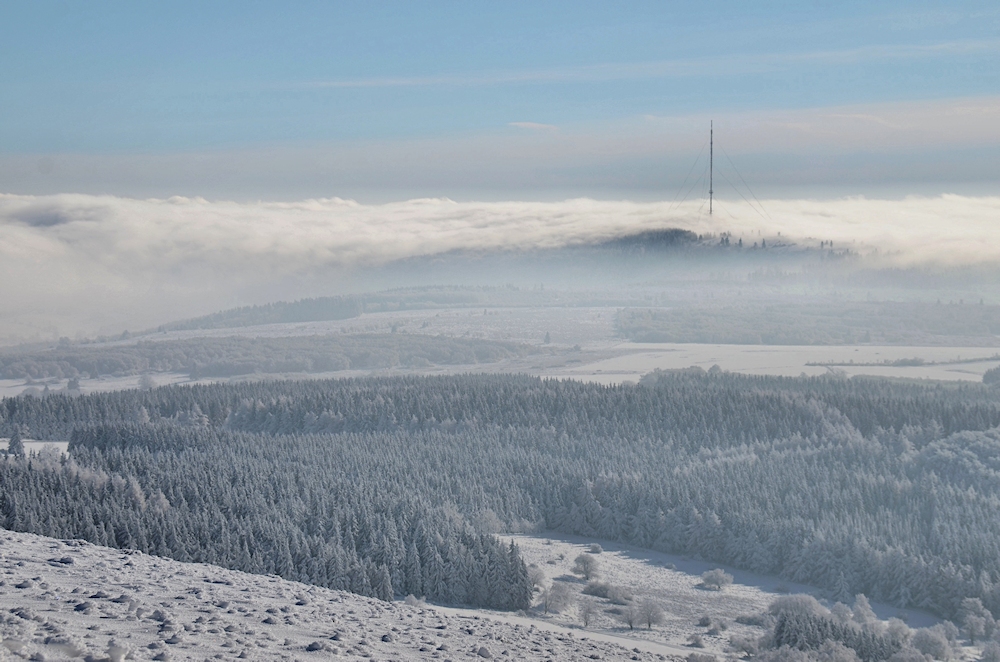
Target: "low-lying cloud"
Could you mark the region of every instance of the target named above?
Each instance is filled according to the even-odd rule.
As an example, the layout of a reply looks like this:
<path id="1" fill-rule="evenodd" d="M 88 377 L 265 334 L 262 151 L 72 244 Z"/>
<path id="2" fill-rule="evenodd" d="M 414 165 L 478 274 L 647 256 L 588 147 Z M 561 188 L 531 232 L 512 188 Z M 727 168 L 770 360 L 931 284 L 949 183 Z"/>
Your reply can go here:
<path id="1" fill-rule="evenodd" d="M 147 199 L 65 194 L 50 196 L 0 195 L 0 337 L 42 335 L 108 328 L 116 324 L 149 325 L 230 305 L 335 293 L 367 267 L 454 251 L 516 251 L 593 243 L 625 234 L 666 227 L 684 228 L 700 234 L 729 232 L 750 242 L 766 236 L 816 245 L 823 239 L 867 253 L 877 250 L 897 263 L 937 265 L 1000 263 L 1000 197 L 946 196 L 892 200 L 853 198 L 834 200 L 763 200 L 764 213 L 755 212 L 743 201 L 722 200 L 710 218 L 701 201 L 681 205 L 576 199 L 559 202 L 457 202 L 446 199 L 424 199 L 370 206 L 343 199 L 242 203 L 189 198 Z"/>

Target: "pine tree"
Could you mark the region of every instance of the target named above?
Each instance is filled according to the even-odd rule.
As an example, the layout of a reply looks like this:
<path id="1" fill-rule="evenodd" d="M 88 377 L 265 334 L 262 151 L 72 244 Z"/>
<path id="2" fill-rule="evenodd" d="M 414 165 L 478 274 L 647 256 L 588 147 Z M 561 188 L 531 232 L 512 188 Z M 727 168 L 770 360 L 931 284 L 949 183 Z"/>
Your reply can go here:
<path id="1" fill-rule="evenodd" d="M 15 429 L 12 433 L 7 446 L 7 453 L 14 456 L 23 457 L 25 453 L 25 449 L 23 443 L 21 434 L 19 430 Z"/>

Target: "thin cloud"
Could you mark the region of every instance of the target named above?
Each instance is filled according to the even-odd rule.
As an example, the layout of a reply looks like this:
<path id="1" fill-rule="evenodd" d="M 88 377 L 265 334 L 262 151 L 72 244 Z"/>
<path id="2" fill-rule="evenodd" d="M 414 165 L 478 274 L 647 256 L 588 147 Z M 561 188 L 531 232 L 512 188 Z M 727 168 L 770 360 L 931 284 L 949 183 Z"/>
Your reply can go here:
<path id="1" fill-rule="evenodd" d="M 796 64 L 847 64 L 886 60 L 919 59 L 948 56 L 994 53 L 1000 51 L 1000 40 L 963 40 L 922 44 L 879 45 L 847 49 L 806 52 L 728 55 L 720 57 L 690 58 L 624 63 L 602 63 L 590 65 L 532 70 L 490 71 L 467 74 L 453 74 L 316 81 L 304 83 L 304 87 L 337 89 L 411 87 L 454 87 L 554 83 L 586 83 L 665 78 L 701 75 L 731 75 L 769 71 Z"/>
<path id="2" fill-rule="evenodd" d="M 534 122 L 522 121 L 515 122 L 509 122 L 509 126 L 522 129 L 547 131 L 556 130 L 558 127 L 554 125 Z"/>
<path id="3" fill-rule="evenodd" d="M 709 115 L 660 116 L 648 115 L 597 123 L 559 123 L 557 130 L 536 128 L 527 120 L 482 132 L 420 138 L 299 145 L 270 145 L 239 150 L 145 154 L 0 154 L 0 178 L 8 191 L 26 193 L 109 192 L 128 197 L 162 197 L 176 192 L 220 198 L 277 198 L 293 200 L 334 194 L 384 200 L 429 194 L 469 198 L 569 197 L 582 194 L 607 196 L 674 195 L 703 145 L 707 148 Z M 972 182 L 991 194 L 1000 171 L 995 154 L 1000 142 L 1000 96 L 714 114 L 716 146 L 728 152 L 754 188 L 783 187 L 822 186 L 845 193 L 878 195 L 887 185 L 904 185 L 908 192 L 937 193 L 952 189 L 953 183 Z M 61 217 L 41 209 L 24 211 L 23 223 L 57 223 Z M 37 166 L 40 157 L 52 164 L 51 174 L 41 174 Z"/>

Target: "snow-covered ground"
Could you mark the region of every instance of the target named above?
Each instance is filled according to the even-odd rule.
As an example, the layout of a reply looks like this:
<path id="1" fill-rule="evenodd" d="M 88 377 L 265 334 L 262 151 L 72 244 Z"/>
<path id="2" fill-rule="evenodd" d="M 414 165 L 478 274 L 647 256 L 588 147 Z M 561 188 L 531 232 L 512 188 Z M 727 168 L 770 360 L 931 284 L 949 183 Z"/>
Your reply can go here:
<path id="1" fill-rule="evenodd" d="M 51 441 L 23 440 L 24 451 L 28 454 L 54 451 L 61 455 L 67 454 L 69 441 Z M 0 438 L 0 450 L 6 451 L 9 443 L 9 438 Z"/>
<path id="2" fill-rule="evenodd" d="M 494 619 L 477 612 L 389 603 L 267 576 L 251 575 L 202 564 L 188 564 L 132 552 L 0 530 L 0 659 L 51 660 L 78 658 L 98 660 L 202 660 L 207 659 L 316 660 L 347 658 L 378 660 L 631 660 L 666 659 L 645 647 L 634 650 L 585 633 L 543 627 L 500 614 Z"/>
<path id="3" fill-rule="evenodd" d="M 463 374 L 468 373 L 517 373 L 610 384 L 635 383 L 645 374 L 657 369 L 677 369 L 698 366 L 707 370 L 714 365 L 731 372 L 779 376 L 820 375 L 834 371 L 848 376 L 861 375 L 955 381 L 981 381 L 984 371 L 1000 365 L 996 348 L 893 346 L 788 346 L 689 344 L 683 343 L 641 344 L 605 340 L 592 342 L 577 349 L 553 343 L 547 353 L 485 364 L 437 365 L 426 368 L 401 368 L 335 371 L 323 373 L 256 374 L 220 379 L 205 379 L 195 382 L 184 373 L 158 373 L 151 376 L 157 385 L 185 384 L 267 379 L 322 379 L 370 376 Z M 0 397 L 13 397 L 23 394 L 40 394 L 46 385 L 51 390 L 66 389 L 67 380 L 52 379 L 39 383 L 28 383 L 22 379 L 0 379 Z M 81 394 L 138 388 L 139 376 L 109 377 L 79 380 Z M 920 358 L 924 365 L 861 365 Z M 825 368 L 824 363 L 843 364 Z"/>
<path id="4" fill-rule="evenodd" d="M 785 376 L 820 375 L 833 371 L 847 376 L 868 375 L 885 377 L 980 382 L 985 371 L 1000 365 L 996 348 L 850 345 L 838 346 L 793 346 L 674 343 L 619 343 L 611 351 L 615 355 L 593 361 L 584 361 L 539 373 L 547 376 L 595 381 L 608 384 L 638 381 L 641 376 L 656 369 L 678 369 L 698 366 L 707 370 L 715 365 L 726 371 L 750 374 Z M 858 365 L 890 362 L 920 358 L 924 365 Z M 822 365 L 831 363 L 840 364 L 829 368 Z"/>
<path id="5" fill-rule="evenodd" d="M 510 535 L 519 547 L 526 562 L 541 569 L 546 574 L 545 585 L 562 584 L 569 588 L 572 597 L 565 608 L 546 614 L 540 603 L 531 612 L 537 620 L 582 629 L 581 600 L 593 601 L 597 607 L 596 614 L 586 629 L 591 636 L 602 633 L 659 643 L 678 651 L 724 654 L 732 636 L 760 638 L 766 631 L 761 627 L 737 623 L 737 617 L 758 615 L 766 611 L 771 602 L 781 595 L 789 593 L 808 593 L 823 601 L 826 592 L 811 586 L 796 584 L 719 565 L 600 540 L 553 533 L 548 535 Z M 591 550 L 595 542 L 602 550 L 592 555 L 598 564 L 598 581 L 626 590 L 632 597 L 631 604 L 639 604 L 648 599 L 659 605 L 664 613 L 664 621 L 648 630 L 645 624 L 636 624 L 632 631 L 616 612 L 624 609 L 604 599 L 581 594 L 587 582 L 572 571 L 576 557 Z M 901 617 L 912 627 L 928 627 L 940 621 L 929 613 L 913 610 L 903 611 L 887 605 L 871 603 L 879 618 Z M 721 590 L 709 590 L 702 586 L 701 574 L 719 566 L 732 575 L 735 583 Z M 689 647 L 694 636 L 700 637 L 704 649 Z"/>

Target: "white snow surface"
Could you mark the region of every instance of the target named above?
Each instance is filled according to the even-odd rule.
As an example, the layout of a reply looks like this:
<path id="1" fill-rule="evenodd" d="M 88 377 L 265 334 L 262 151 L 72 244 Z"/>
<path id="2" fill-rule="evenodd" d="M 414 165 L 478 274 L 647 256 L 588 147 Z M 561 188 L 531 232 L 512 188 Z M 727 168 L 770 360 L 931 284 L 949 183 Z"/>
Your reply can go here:
<path id="1" fill-rule="evenodd" d="M 54 452 L 60 455 L 64 455 L 68 454 L 68 441 L 57 441 L 24 439 L 22 442 L 26 454 L 39 453 Z M 7 451 L 9 444 L 9 438 L 0 438 L 0 450 Z"/>
<path id="2" fill-rule="evenodd" d="M 0 530 L 0 659 L 171 660 L 240 659 L 273 660 L 321 660 L 347 658 L 377 660 L 644 660 L 667 659 L 646 645 L 630 648 L 612 643 L 613 639 L 544 624 L 537 626 L 526 619 L 498 614 L 496 619 L 471 610 L 442 609 L 386 602 L 267 576 L 252 575 L 203 564 L 185 563 L 129 551 Z"/>
<path id="3" fill-rule="evenodd" d="M 230 378 L 208 378 L 193 380 L 185 373 L 152 373 L 156 385 L 200 384 L 276 379 L 329 379 L 354 377 L 471 374 L 528 374 L 547 378 L 568 379 L 605 384 L 637 383 L 642 376 L 655 370 L 682 369 L 697 366 L 707 370 L 716 365 L 727 371 L 745 374 L 787 376 L 837 374 L 848 376 L 865 375 L 892 378 L 981 382 L 984 372 L 1000 365 L 996 347 L 879 346 L 875 345 L 786 346 L 677 343 L 634 343 L 609 340 L 596 340 L 575 346 L 554 341 L 545 352 L 491 363 L 434 365 L 420 368 L 400 366 L 389 368 L 345 370 L 316 373 L 249 374 Z M 52 378 L 39 383 L 18 379 L 0 379 L 0 398 L 32 394 L 40 396 L 45 385 L 55 392 L 66 388 L 68 380 Z M 84 394 L 137 388 L 140 376 L 130 375 L 80 379 L 80 392 Z M 495 340 L 512 340 L 509 335 L 472 333 L 473 337 Z M 920 359 L 924 364 L 892 365 L 902 359 Z M 530 333 L 543 337 L 545 326 L 537 325 Z M 519 342 L 529 340 L 519 336 L 512 339 Z M 574 318 L 582 327 L 587 320 Z M 232 329 L 224 329 L 231 335 L 239 335 Z M 290 329 L 287 335 L 297 335 Z"/>
<path id="4" fill-rule="evenodd" d="M 798 584 L 717 564 L 598 539 L 550 532 L 536 535 L 510 535 L 519 548 L 526 563 L 539 568 L 545 573 L 547 587 L 559 582 L 569 589 L 571 599 L 565 608 L 545 613 L 538 598 L 532 612 L 534 617 L 548 623 L 581 628 L 580 605 L 584 599 L 597 605 L 597 614 L 587 628 L 588 637 L 604 634 L 656 643 L 664 647 L 658 650 L 679 655 L 694 652 L 714 654 L 720 659 L 725 657 L 732 637 L 757 639 L 766 633 L 763 627 L 738 623 L 737 617 L 762 614 L 776 598 L 789 593 L 812 595 L 828 606 L 827 592 L 813 586 Z M 633 605 L 650 599 L 663 609 L 664 621 L 648 629 L 645 623 L 636 623 L 631 630 L 614 611 L 623 609 L 605 599 L 583 595 L 587 581 L 572 571 L 576 557 L 590 551 L 596 542 L 601 551 L 593 555 L 598 567 L 596 581 L 624 589 L 631 595 Z M 939 618 L 920 610 L 904 610 L 872 601 L 871 606 L 880 619 L 900 618 L 913 627 L 927 627 L 940 622 Z M 708 590 L 702 584 L 701 573 L 720 567 L 733 576 L 734 582 L 722 590 Z M 702 647 L 695 648 L 689 645 L 693 636 L 701 637 Z M 707 618 L 709 625 L 700 625 L 701 618 Z"/>

